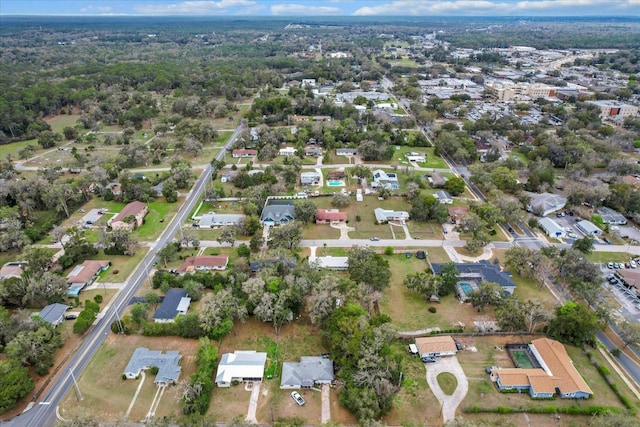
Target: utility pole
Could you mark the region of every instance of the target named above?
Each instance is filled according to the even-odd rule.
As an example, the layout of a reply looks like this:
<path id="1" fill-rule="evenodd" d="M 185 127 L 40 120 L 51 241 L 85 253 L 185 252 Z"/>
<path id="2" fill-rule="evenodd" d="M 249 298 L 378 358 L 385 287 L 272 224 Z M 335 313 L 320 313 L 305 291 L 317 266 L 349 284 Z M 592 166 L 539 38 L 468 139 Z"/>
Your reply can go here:
<path id="1" fill-rule="evenodd" d="M 78 384 L 72 370 L 70 368 L 69 370 L 70 374 L 74 383 L 75 388 L 76 390 L 78 401 L 82 401 L 83 400 L 83 396 L 82 395 Z"/>

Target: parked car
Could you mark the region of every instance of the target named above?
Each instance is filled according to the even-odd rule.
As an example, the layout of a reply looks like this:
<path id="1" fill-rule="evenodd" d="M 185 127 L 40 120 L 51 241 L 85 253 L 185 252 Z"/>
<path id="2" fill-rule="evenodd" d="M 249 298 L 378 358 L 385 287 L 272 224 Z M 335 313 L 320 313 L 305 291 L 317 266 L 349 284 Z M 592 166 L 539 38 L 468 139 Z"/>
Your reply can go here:
<path id="1" fill-rule="evenodd" d="M 410 252 L 406 252 L 405 254 L 406 258 L 411 258 L 411 254 Z"/>
<path id="2" fill-rule="evenodd" d="M 638 268 L 637 267 L 637 265 L 635 261 L 631 260 L 629 263 L 632 269 Z"/>
<path id="3" fill-rule="evenodd" d="M 420 250 L 416 252 L 416 258 L 420 259 L 424 259 L 426 258 L 426 254 L 425 251 Z"/>
<path id="4" fill-rule="evenodd" d="M 378 241 L 381 239 L 378 237 L 373 237 L 369 239 L 372 241 Z"/>
<path id="5" fill-rule="evenodd" d="M 299 406 L 303 406 L 305 404 L 305 400 L 304 399 L 297 391 L 293 391 L 291 394 L 291 396 L 293 399 Z"/>
<path id="6" fill-rule="evenodd" d="M 612 269 L 614 268 L 614 266 L 612 262 L 608 262 L 607 264 L 607 268 Z"/>
<path id="7" fill-rule="evenodd" d="M 488 374 L 490 374 L 492 370 L 498 369 L 502 369 L 500 367 L 496 366 L 490 366 L 485 368 L 485 372 Z"/>
<path id="8" fill-rule="evenodd" d="M 421 358 L 422 362 L 427 363 L 432 363 L 436 362 L 436 358 L 434 357 L 423 357 Z"/>
<path id="9" fill-rule="evenodd" d="M 514 234 L 515 234 L 515 230 L 511 227 L 508 227 L 508 229 L 509 233 Z"/>
<path id="10" fill-rule="evenodd" d="M 603 237 L 603 241 L 607 244 L 611 244 L 610 240 L 609 239 L 605 237 L 604 239 Z"/>
<path id="11" fill-rule="evenodd" d="M 614 269 L 618 269 L 620 268 L 619 263 L 615 262 L 617 263 L 613 263 L 613 267 Z"/>

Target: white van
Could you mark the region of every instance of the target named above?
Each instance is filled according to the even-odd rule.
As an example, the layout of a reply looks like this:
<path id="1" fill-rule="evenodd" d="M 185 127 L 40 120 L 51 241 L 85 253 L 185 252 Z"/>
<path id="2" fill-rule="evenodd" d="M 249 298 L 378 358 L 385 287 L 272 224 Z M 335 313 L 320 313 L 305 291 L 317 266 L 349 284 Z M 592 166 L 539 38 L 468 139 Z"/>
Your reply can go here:
<path id="1" fill-rule="evenodd" d="M 414 344 L 409 344 L 409 351 L 412 355 L 416 355 L 418 354 L 418 350 L 416 345 Z"/>

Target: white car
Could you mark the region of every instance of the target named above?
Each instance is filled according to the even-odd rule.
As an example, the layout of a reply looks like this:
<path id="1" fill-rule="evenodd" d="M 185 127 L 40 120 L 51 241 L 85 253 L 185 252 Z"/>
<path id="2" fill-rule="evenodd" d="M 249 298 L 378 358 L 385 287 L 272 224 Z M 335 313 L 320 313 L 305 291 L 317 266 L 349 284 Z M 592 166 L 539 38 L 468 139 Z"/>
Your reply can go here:
<path id="1" fill-rule="evenodd" d="M 630 267 L 633 269 L 637 268 L 637 265 L 635 261 L 631 260 L 630 263 Z"/>
<path id="2" fill-rule="evenodd" d="M 291 394 L 291 396 L 293 399 L 299 406 L 303 406 L 305 404 L 305 400 L 304 399 L 297 391 L 293 391 Z"/>

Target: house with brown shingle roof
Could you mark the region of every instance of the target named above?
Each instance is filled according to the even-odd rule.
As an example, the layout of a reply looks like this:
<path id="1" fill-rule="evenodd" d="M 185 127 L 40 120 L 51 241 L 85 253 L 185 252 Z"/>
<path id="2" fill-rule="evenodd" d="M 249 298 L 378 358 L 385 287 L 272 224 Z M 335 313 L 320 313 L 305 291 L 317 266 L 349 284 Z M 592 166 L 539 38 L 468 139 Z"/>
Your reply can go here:
<path id="1" fill-rule="evenodd" d="M 222 255 L 217 255 L 213 256 L 209 255 L 204 255 L 189 257 L 186 258 L 177 270 L 179 274 L 193 273 L 195 271 L 205 271 L 216 270 L 221 271 L 226 269 L 228 264 L 228 255 L 224 254 Z"/>
<path id="2" fill-rule="evenodd" d="M 507 369 L 492 369 L 491 378 L 501 391 L 516 390 L 520 392 L 527 391 L 534 398 L 549 398 L 557 395 L 563 398 L 589 398 L 594 394 L 575 367 L 562 343 L 548 338 L 540 338 L 532 341 L 529 347 L 531 352 L 541 367 L 530 369 L 511 368 Z"/>
<path id="3" fill-rule="evenodd" d="M 416 338 L 415 343 L 421 358 L 437 357 L 455 355 L 457 351 L 457 348 L 454 339 L 450 336 L 446 336 L 436 336 Z"/>
<path id="4" fill-rule="evenodd" d="M 315 220 L 316 224 L 328 224 L 336 222 L 347 222 L 347 212 L 341 212 L 337 209 L 318 209 L 316 213 Z"/>
<path id="5" fill-rule="evenodd" d="M 137 201 L 133 201 L 126 205 L 118 215 L 109 220 L 108 225 L 113 229 L 125 229 L 130 231 L 142 225 L 144 218 L 148 212 L 147 204 Z"/>
<path id="6" fill-rule="evenodd" d="M 100 260 L 88 260 L 79 265 L 75 266 L 71 272 L 67 276 L 67 283 L 69 286 L 68 295 L 73 297 L 77 296 L 82 289 L 92 283 L 102 271 L 108 269 L 111 264 L 110 261 Z"/>
<path id="7" fill-rule="evenodd" d="M 330 180 L 341 180 L 345 179 L 345 173 L 344 169 L 337 169 L 335 170 L 329 171 L 327 174 L 327 179 Z"/>

